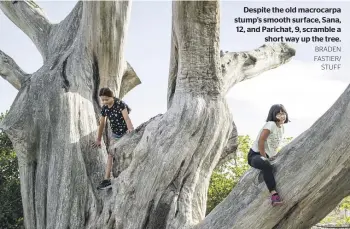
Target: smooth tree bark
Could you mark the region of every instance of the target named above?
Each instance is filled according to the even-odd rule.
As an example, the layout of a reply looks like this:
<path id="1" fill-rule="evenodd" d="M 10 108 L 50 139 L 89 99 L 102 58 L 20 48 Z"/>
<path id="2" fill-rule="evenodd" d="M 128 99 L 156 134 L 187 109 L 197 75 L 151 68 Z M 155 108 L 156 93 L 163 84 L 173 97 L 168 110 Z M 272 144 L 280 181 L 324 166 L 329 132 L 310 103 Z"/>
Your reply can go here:
<path id="1" fill-rule="evenodd" d="M 90 144 L 96 140 L 97 122 L 100 105 L 97 95 L 99 88 L 109 86 L 121 98 L 141 82 L 134 71 L 124 58 L 124 53 L 131 3 L 127 1 L 79 2 L 69 15 L 60 24 L 50 24 L 38 6 L 31 1 L 0 2 L 0 8 L 11 20 L 31 38 L 43 56 L 44 64 L 38 71 L 30 75 L 23 72 L 10 57 L 1 52 L 0 74 L 20 91 L 1 127 L 9 136 L 14 145 L 19 161 L 23 204 L 26 228 L 246 228 L 305 228 L 319 221 L 349 192 L 349 181 L 345 174 L 349 169 L 349 129 L 346 121 L 349 115 L 349 88 L 329 112 L 311 128 L 282 151 L 280 158 L 276 161 L 277 181 L 287 204 L 275 211 L 269 206 L 264 184 L 255 170 L 249 171 L 229 196 L 205 218 L 205 212 L 208 186 L 211 173 L 216 166 L 232 158 L 237 148 L 237 132 L 225 99 L 226 94 L 233 85 L 286 63 L 295 55 L 295 51 L 285 44 L 269 44 L 252 51 L 220 53 L 219 40 L 220 10 L 218 1 L 177 1 L 173 3 L 171 54 L 167 102 L 169 107 L 165 114 L 160 114 L 139 126 L 134 132 L 126 135 L 116 144 L 110 148 L 116 159 L 113 169 L 112 189 L 97 192 L 96 186 L 103 177 L 106 158 L 106 149 L 93 149 Z"/>

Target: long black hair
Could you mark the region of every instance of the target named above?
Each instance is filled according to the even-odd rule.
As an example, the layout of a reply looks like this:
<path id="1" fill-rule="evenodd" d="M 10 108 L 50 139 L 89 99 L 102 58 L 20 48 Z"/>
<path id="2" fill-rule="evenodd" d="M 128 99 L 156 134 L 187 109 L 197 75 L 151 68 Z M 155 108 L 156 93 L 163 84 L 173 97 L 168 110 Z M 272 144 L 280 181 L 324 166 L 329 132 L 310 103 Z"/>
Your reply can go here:
<path id="1" fill-rule="evenodd" d="M 124 103 L 127 109 L 128 113 L 132 112 L 131 111 L 131 108 L 123 101 L 120 99 L 115 97 L 113 91 L 109 88 L 101 88 L 99 94 L 99 96 L 105 96 L 114 98 L 118 103 L 119 101 Z"/>
<path id="2" fill-rule="evenodd" d="M 278 113 L 282 111 L 283 112 L 286 114 L 286 118 L 285 123 L 286 123 L 290 122 L 288 113 L 287 112 L 285 108 L 282 104 L 274 104 L 270 109 L 270 110 L 267 117 L 266 122 L 271 121 L 277 122 L 279 121 L 276 116 L 277 116 Z"/>

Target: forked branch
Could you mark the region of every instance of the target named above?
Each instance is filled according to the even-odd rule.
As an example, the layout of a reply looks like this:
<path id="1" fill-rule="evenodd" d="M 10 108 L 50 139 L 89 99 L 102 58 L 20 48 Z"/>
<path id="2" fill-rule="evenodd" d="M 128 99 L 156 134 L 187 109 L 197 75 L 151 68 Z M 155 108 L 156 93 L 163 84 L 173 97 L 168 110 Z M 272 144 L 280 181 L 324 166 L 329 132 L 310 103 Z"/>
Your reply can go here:
<path id="1" fill-rule="evenodd" d="M 51 27 L 51 24 L 40 7 L 33 1 L 0 1 L 0 8 L 8 18 L 28 36 L 33 42 L 36 46 L 41 54 L 44 60 L 47 58 L 47 41 Z"/>

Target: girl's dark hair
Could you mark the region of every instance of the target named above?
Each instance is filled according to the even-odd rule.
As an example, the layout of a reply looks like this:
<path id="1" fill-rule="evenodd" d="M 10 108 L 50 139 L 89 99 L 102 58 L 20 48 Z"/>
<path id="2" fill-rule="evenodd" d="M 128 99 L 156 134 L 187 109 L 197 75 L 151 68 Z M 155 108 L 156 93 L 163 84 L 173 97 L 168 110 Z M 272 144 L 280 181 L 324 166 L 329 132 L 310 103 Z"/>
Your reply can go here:
<path id="1" fill-rule="evenodd" d="M 114 95 L 113 91 L 109 88 L 101 88 L 99 94 L 99 96 L 101 96 L 114 97 Z M 131 111 L 131 108 L 126 104 L 125 103 L 128 113 L 132 112 Z M 118 98 L 114 98 L 118 101 L 124 102 Z"/>
<path id="2" fill-rule="evenodd" d="M 274 121 L 275 122 L 279 121 L 276 117 L 277 114 L 282 111 L 282 112 L 286 113 L 286 118 L 285 123 L 291 122 L 289 121 L 289 117 L 288 114 L 285 108 L 282 104 L 276 104 L 271 107 L 267 117 L 266 122 L 270 121 Z"/>
<path id="3" fill-rule="evenodd" d="M 113 91 L 109 88 L 101 88 L 99 94 L 99 96 L 101 96 L 114 97 L 114 95 Z"/>

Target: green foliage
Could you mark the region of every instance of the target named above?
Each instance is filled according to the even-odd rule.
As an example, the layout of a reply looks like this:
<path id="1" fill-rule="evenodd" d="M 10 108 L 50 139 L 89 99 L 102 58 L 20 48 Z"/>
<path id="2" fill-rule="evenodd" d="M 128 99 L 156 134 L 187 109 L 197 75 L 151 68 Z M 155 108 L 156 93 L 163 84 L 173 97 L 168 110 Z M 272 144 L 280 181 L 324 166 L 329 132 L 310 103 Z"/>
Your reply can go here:
<path id="1" fill-rule="evenodd" d="M 340 210 L 344 210 L 345 209 L 350 210 L 350 196 L 349 196 L 345 198 L 344 198 L 340 204 L 339 203 L 339 208 Z"/>
<path id="2" fill-rule="evenodd" d="M 23 223 L 23 214 L 21 198 L 20 187 L 20 183 L 17 158 L 15 153 L 11 142 L 5 133 L 0 131 L 0 194 L 0 228 L 6 228 L 11 229 L 20 228 Z M 4 118 L 5 114 L 0 114 L 0 122 Z"/>
<path id="3" fill-rule="evenodd" d="M 350 223 L 350 196 L 349 196 L 345 198 L 344 198 L 337 207 L 320 222 L 322 224 L 334 224 L 340 226 L 345 225 L 349 225 Z"/>
<path id="4" fill-rule="evenodd" d="M 252 142 L 249 136 L 239 136 L 238 139 L 239 145 L 238 143 L 237 157 L 232 161 L 230 161 L 215 169 L 211 177 L 210 182 L 208 193 L 207 210 L 206 209 L 207 215 L 217 205 L 231 192 L 233 187 L 236 185 L 240 178 L 249 168 L 247 161 L 247 155 L 251 146 Z"/>
<path id="5" fill-rule="evenodd" d="M 228 171 L 222 172 L 221 173 L 218 169 L 217 171 L 214 171 L 212 175 L 210 180 L 210 184 L 208 192 L 207 210 L 207 214 L 227 196 L 235 185 L 234 180 L 230 175 Z"/>

